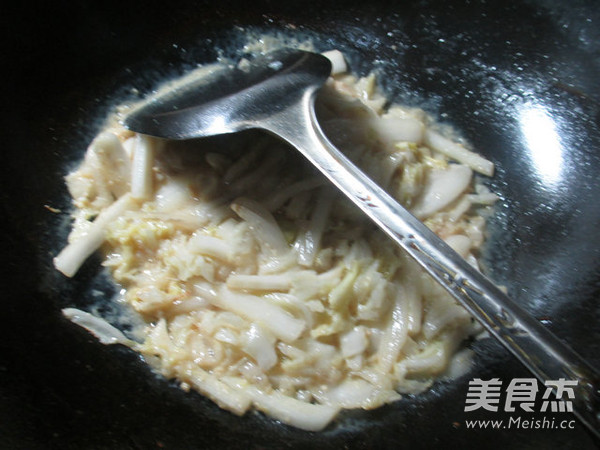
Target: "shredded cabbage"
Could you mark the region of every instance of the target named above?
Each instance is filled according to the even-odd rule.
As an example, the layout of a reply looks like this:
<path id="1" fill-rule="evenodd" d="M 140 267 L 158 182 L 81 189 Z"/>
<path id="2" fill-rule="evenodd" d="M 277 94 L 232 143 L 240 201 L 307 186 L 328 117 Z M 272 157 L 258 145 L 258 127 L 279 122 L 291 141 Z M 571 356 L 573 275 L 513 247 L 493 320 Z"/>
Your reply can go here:
<path id="1" fill-rule="evenodd" d="M 104 244 L 107 251 L 106 266 L 125 290 L 124 299 L 147 323 L 144 343 L 133 343 L 112 326 L 84 312 L 67 308 L 65 315 L 97 335 L 102 342 L 128 344 L 143 354 L 163 374 L 199 391 L 235 414 L 242 414 L 252 407 L 295 427 L 315 431 L 323 429 L 342 408 L 374 408 L 399 399 L 401 393 L 422 391 L 446 372 L 461 374 L 468 365 L 468 353 L 458 352 L 461 342 L 475 331 L 470 317 L 454 300 L 317 173 L 281 143 L 267 136 L 250 140 L 232 137 L 228 148 L 203 148 L 203 142 L 164 142 L 133 134 L 115 124 L 95 138 L 80 167 L 66 178 L 76 208 L 70 243 L 55 259 L 57 269 L 72 277 L 86 258 Z M 476 264 L 485 222 L 472 205 L 486 209 L 497 197 L 479 183 L 474 189 L 472 170 L 491 175 L 494 164 L 437 132 L 435 122 L 421 110 L 393 105 L 384 110 L 387 99 L 379 92 L 374 74 L 360 79 L 349 74 L 342 53 L 327 52 L 334 69 L 316 104 L 320 123 L 333 142 L 380 184 L 470 262 Z"/>

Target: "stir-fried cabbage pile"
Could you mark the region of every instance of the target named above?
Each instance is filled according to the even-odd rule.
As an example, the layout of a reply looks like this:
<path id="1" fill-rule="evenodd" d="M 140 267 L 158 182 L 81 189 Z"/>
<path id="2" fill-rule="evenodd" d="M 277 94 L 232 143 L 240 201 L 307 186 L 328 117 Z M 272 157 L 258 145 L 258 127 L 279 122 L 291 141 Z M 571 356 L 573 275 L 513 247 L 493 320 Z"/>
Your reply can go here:
<path id="1" fill-rule="evenodd" d="M 455 301 L 299 156 L 273 137 L 252 133 L 219 140 L 173 142 L 137 135 L 113 124 L 95 138 L 79 168 L 66 177 L 75 207 L 74 223 L 68 246 L 55 260 L 56 268 L 71 277 L 89 255 L 103 245 L 106 266 L 125 291 L 125 298 L 147 323 L 144 342 L 135 343 L 113 329 L 103 341 L 126 343 L 142 353 L 165 377 L 178 379 L 184 389 L 196 389 L 236 415 L 254 407 L 287 424 L 309 430 L 321 430 L 343 408 L 374 408 L 427 388 L 435 378 L 469 365 L 460 344 L 477 330 L 471 318 Z M 329 137 L 361 168 L 475 266 L 483 238 L 483 212 L 497 197 L 473 181 L 473 171 L 491 176 L 493 164 L 439 133 L 439 127 L 421 110 L 386 105 L 373 75 L 360 79 L 348 74 L 340 52 L 331 52 L 335 70 L 318 99 L 319 122 Z M 94 325 L 94 317 L 70 308 L 65 314 L 98 334 L 106 335 L 108 325 Z"/>

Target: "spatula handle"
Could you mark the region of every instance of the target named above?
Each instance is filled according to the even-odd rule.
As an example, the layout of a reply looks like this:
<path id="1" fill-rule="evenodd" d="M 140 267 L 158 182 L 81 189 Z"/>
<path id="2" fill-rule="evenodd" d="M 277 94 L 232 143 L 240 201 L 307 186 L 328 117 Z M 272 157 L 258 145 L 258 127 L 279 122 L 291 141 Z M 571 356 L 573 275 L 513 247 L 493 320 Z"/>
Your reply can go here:
<path id="1" fill-rule="evenodd" d="M 271 117 L 259 126 L 279 136 L 296 148 L 387 234 L 413 257 L 427 272 L 451 294 L 498 340 L 543 383 L 550 380 L 565 380 L 578 382 L 573 389 L 575 397 L 572 401 L 574 413 L 596 436 L 600 438 L 600 377 L 597 371 L 547 329 L 503 293 L 498 287 L 469 264 L 442 240 L 371 180 L 331 144 L 318 125 L 314 110 L 314 92 L 308 92 L 299 103 Z"/>

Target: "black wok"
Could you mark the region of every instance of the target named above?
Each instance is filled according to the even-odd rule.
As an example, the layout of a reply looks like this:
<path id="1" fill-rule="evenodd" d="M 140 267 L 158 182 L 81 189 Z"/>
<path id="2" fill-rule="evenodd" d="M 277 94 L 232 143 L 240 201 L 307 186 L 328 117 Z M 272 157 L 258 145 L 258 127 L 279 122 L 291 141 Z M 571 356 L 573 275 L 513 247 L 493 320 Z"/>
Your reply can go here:
<path id="1" fill-rule="evenodd" d="M 238 419 L 199 395 L 180 391 L 173 383 L 155 376 L 135 354 L 122 347 L 104 347 L 83 330 L 63 319 L 59 310 L 67 305 L 88 309 L 113 293 L 99 268 L 99 258 L 92 258 L 72 281 L 53 271 L 51 258 L 65 243 L 70 203 L 61 177 L 75 164 L 114 103 L 150 92 L 159 80 L 179 74 L 199 63 L 215 60 L 218 47 L 228 57 L 245 42 L 240 28 L 312 37 L 319 49 L 340 48 L 346 52 L 355 70 L 363 74 L 373 64 L 380 70 L 385 91 L 397 101 L 420 106 L 456 127 L 480 151 L 498 165 L 498 175 L 488 184 L 503 197 L 490 226 L 490 239 L 486 255 L 488 273 L 517 300 L 596 367 L 600 366 L 600 181 L 600 10 L 597 3 L 573 0 L 568 5 L 553 1 L 433 2 L 232 2 L 223 6 L 208 2 L 78 2 L 40 6 L 10 4 L 2 14 L 2 191 L 3 324 L 0 328 L 0 446 L 4 448 L 299 448 L 593 448 L 598 445 L 578 422 L 573 429 L 467 429 L 465 419 L 508 419 L 512 414 L 463 411 L 469 379 L 477 378 L 510 380 L 531 375 L 496 343 L 488 339 L 472 344 L 478 356 L 471 372 L 453 382 L 437 382 L 431 391 L 370 412 L 349 411 L 322 433 L 312 434 L 287 427 L 253 413 Z M 521 413 L 525 418 L 574 419 L 568 414 Z M 546 128 L 534 133 L 540 119 Z"/>

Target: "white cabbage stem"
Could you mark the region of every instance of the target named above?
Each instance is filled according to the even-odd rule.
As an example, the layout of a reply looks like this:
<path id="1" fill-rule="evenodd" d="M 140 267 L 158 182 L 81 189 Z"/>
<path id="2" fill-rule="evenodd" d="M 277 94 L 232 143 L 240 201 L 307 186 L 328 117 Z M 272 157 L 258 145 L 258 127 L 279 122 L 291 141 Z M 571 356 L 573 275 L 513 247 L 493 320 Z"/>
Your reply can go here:
<path id="1" fill-rule="evenodd" d="M 261 369 L 266 372 L 276 365 L 278 358 L 274 348 L 275 338 L 268 332 L 260 326 L 255 323 L 253 323 L 245 334 L 246 343 L 245 341 L 244 351 L 256 361 Z"/>
<path id="2" fill-rule="evenodd" d="M 429 175 L 426 185 L 421 195 L 412 209 L 412 213 L 418 218 L 423 219 L 428 217 L 449 205 L 461 195 L 467 189 L 470 184 L 472 176 L 472 172 L 470 168 L 464 165 L 458 164 L 452 164 L 443 170 L 432 170 Z"/>
<path id="3" fill-rule="evenodd" d="M 381 342 L 378 354 L 380 372 L 387 373 L 392 370 L 393 365 L 397 360 L 401 350 L 407 340 L 408 334 L 408 326 L 403 299 L 404 294 L 403 289 L 399 289 L 388 325 Z"/>
<path id="4" fill-rule="evenodd" d="M 254 322 L 259 323 L 278 338 L 286 342 L 292 342 L 299 338 L 304 330 L 306 325 L 304 321 L 296 318 L 283 309 L 258 296 L 251 295 L 232 292 L 224 286 L 218 293 L 211 289 L 201 284 L 196 284 L 194 287 L 199 295 L 207 300 L 214 305 L 223 309 L 231 311 Z"/>
<path id="5" fill-rule="evenodd" d="M 471 240 L 466 236 L 462 235 L 451 235 L 446 238 L 445 241 L 451 248 L 464 258 L 468 255 L 471 248 L 472 244 Z"/>
<path id="6" fill-rule="evenodd" d="M 294 247 L 298 254 L 298 264 L 305 266 L 312 266 L 318 252 L 321 248 L 322 237 L 325 230 L 335 191 L 324 188 L 320 190 L 316 205 L 313 211 L 308 228 L 305 232 L 301 234 L 295 242 Z"/>
<path id="7" fill-rule="evenodd" d="M 361 354 L 365 351 L 368 345 L 368 340 L 363 326 L 359 326 L 352 329 L 352 330 L 341 336 L 340 340 L 342 356 L 346 358 Z"/>
<path id="8" fill-rule="evenodd" d="M 191 252 L 213 257 L 229 263 L 234 258 L 234 250 L 231 244 L 222 239 L 198 233 L 193 235 L 188 242 L 188 247 Z"/>
<path id="9" fill-rule="evenodd" d="M 428 129 L 424 135 L 425 144 L 437 151 L 457 161 L 470 167 L 474 170 L 484 175 L 492 176 L 494 171 L 494 164 L 480 155 L 468 150 L 463 146 L 444 137 L 438 133 Z"/>
<path id="10" fill-rule="evenodd" d="M 153 174 L 152 170 L 154 162 L 155 151 L 155 147 L 150 137 L 144 135 L 138 134 L 136 138 L 133 156 L 131 183 L 131 192 L 133 197 L 137 199 L 147 199 L 151 197 L 153 190 Z"/>
<path id="11" fill-rule="evenodd" d="M 95 336 L 103 344 L 109 345 L 114 344 L 122 344 L 135 349 L 138 345 L 137 343 L 129 339 L 119 330 L 100 317 L 95 316 L 87 312 L 74 308 L 66 308 L 62 310 L 62 314 L 69 320 L 85 329 Z"/>
<path id="12" fill-rule="evenodd" d="M 288 291 L 292 285 L 292 273 L 287 273 L 283 274 L 259 275 L 231 274 L 226 281 L 227 286 L 231 289 L 257 291 Z"/>
<path id="13" fill-rule="evenodd" d="M 256 234 L 258 241 L 273 253 L 281 255 L 289 249 L 287 242 L 280 228 L 271 213 L 262 205 L 255 201 L 245 198 L 239 198 L 232 203 L 231 207 L 240 217 L 246 221 Z"/>
<path id="14" fill-rule="evenodd" d="M 67 245 L 53 260 L 55 268 L 68 277 L 74 276 L 77 271 L 88 257 L 101 246 L 106 237 L 106 229 L 109 224 L 122 215 L 125 211 L 130 210 L 136 207 L 136 203 L 133 199 L 130 194 L 126 194 L 99 214 L 90 227 L 86 234 L 81 236 L 75 241 Z"/>
<path id="15" fill-rule="evenodd" d="M 399 142 L 408 142 L 421 143 L 423 140 L 425 126 L 421 121 L 415 118 L 400 118 L 392 116 L 385 116 L 381 117 L 375 117 L 370 121 L 379 138 L 390 145 Z M 389 147 L 394 151 L 395 149 L 393 146 Z"/>
<path id="16" fill-rule="evenodd" d="M 272 212 L 277 210 L 283 206 L 288 200 L 297 195 L 323 185 L 326 184 L 326 180 L 322 177 L 309 178 L 311 179 L 302 180 L 287 186 L 270 197 L 263 202 L 266 208 L 267 209 Z"/>
<path id="17" fill-rule="evenodd" d="M 120 140 L 112 133 L 108 132 L 104 132 L 93 140 L 91 147 L 96 155 L 101 166 L 102 175 L 107 178 L 109 191 L 117 198 L 125 194 L 130 176 L 130 160 Z"/>
<path id="18" fill-rule="evenodd" d="M 339 406 L 322 405 L 309 403 L 292 398 L 276 391 L 272 393 L 267 394 L 254 387 L 248 387 L 245 391 L 251 397 L 255 407 L 278 420 L 301 429 L 309 431 L 321 431 L 332 420 L 339 411 Z"/>
<path id="19" fill-rule="evenodd" d="M 342 73 L 347 72 L 348 68 L 343 54 L 338 50 L 332 50 L 321 53 L 323 56 L 327 57 L 330 61 L 332 65 L 331 75 L 334 75 Z"/>

